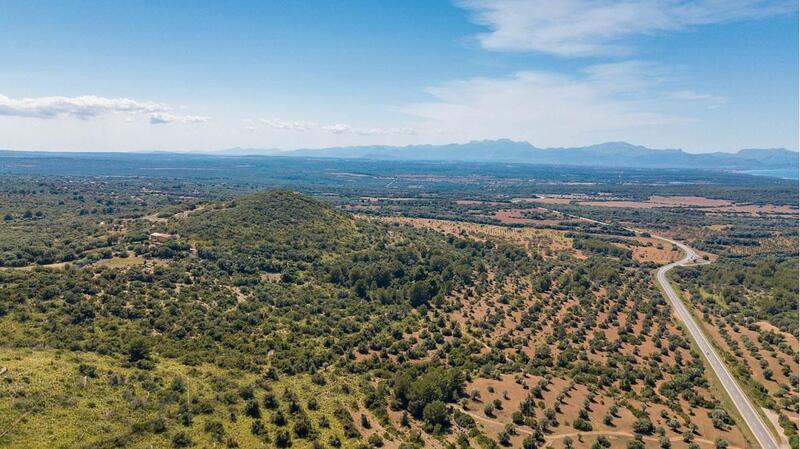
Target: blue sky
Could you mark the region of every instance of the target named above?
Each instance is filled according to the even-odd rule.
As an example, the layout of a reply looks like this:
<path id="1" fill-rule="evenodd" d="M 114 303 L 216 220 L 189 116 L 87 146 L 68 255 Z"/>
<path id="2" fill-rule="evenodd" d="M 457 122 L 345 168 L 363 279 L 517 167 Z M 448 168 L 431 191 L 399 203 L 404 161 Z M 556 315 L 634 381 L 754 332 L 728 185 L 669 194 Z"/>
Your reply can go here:
<path id="1" fill-rule="evenodd" d="M 619 140 L 660 148 L 683 148 L 691 152 L 728 151 L 751 147 L 798 147 L 798 23 L 795 2 L 771 0 L 524 0 L 403 1 L 258 1 L 205 2 L 5 1 L 0 16 L 0 148 L 64 150 L 209 150 L 236 147 L 285 149 L 342 145 L 440 143 L 499 138 L 526 140 L 537 146 L 572 146 Z"/>

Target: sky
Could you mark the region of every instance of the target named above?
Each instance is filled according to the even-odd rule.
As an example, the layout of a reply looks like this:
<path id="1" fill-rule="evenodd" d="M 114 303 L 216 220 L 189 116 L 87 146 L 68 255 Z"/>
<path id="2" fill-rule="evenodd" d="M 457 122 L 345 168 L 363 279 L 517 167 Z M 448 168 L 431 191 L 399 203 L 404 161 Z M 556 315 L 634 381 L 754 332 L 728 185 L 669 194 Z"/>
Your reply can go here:
<path id="1" fill-rule="evenodd" d="M 290 149 L 356 145 L 438 144 L 504 138 L 525 141 L 540 147 L 581 146 L 610 141 L 626 141 L 655 148 L 681 148 L 690 152 L 733 151 L 743 148 L 798 148 L 798 3 L 787 0 L 445 0 L 251 1 L 76 1 L 4 0 L 0 14 L 0 148 L 26 150 L 101 151 L 204 151 L 234 148 Z"/>

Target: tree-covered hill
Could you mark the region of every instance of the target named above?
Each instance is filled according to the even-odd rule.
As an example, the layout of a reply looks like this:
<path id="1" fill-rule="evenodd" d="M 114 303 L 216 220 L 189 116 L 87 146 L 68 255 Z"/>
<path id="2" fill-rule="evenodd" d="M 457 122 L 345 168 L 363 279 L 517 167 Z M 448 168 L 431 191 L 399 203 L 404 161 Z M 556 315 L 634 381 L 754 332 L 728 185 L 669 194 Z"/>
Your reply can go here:
<path id="1" fill-rule="evenodd" d="M 353 218 L 316 199 L 286 190 L 277 189 L 270 191 L 240 197 L 212 208 L 201 210 L 191 214 L 176 224 L 176 230 L 198 244 L 218 249 L 223 248 L 255 248 L 283 243 L 287 245 L 308 245 L 318 248 L 328 245 L 336 245 L 363 237 L 356 232 Z"/>
<path id="2" fill-rule="evenodd" d="M 308 197 L 280 190 L 214 203 L 172 221 L 152 223 L 153 229 L 176 233 L 177 239 L 151 243 L 141 237 L 146 224 L 132 222 L 114 250 L 130 255 L 112 260 L 143 259 L 145 263 L 115 266 L 99 264 L 50 268 L 0 270 L 0 339 L 11 355 L 26 348 L 37 350 L 31 357 L 48 364 L 59 363 L 60 381 L 77 382 L 85 375 L 90 385 L 124 377 L 124 387 L 76 389 L 74 384 L 65 385 L 63 394 L 99 395 L 91 400 L 113 410 L 120 419 L 131 419 L 131 428 L 113 418 L 105 432 L 81 436 L 78 446 L 71 446 L 79 430 L 71 420 L 60 443 L 67 447 L 140 446 L 145 441 L 160 440 L 180 447 L 185 441 L 227 441 L 229 447 L 269 442 L 281 446 L 284 433 L 307 443 L 323 437 L 352 447 L 360 435 L 356 430 L 343 431 L 344 416 L 324 426 L 304 422 L 313 411 L 301 403 L 302 416 L 295 410 L 284 411 L 295 424 L 294 432 L 283 431 L 284 424 L 261 420 L 248 426 L 219 424 L 220 419 L 234 423 L 240 414 L 257 418 L 248 401 L 282 410 L 285 403 L 298 405 L 291 395 L 265 405 L 261 397 L 286 382 L 308 390 L 308 376 L 313 376 L 319 390 L 333 376 L 340 380 L 328 387 L 335 390 L 315 398 L 332 414 L 331 401 L 366 368 L 357 364 L 354 354 L 391 343 L 382 339 L 394 335 L 394 353 L 409 351 L 400 357 L 422 359 L 431 349 L 404 347 L 402 338 L 425 331 L 425 307 L 441 302 L 446 294 L 471 284 L 473 274 L 480 270 L 479 256 L 492 245 L 446 237 L 436 233 L 356 219 Z M 36 416 L 36 422 L 57 422 L 67 403 L 34 385 L 23 385 L 30 374 L 13 357 L 0 359 L 0 366 L 16 370 L 5 375 L 11 386 L 0 391 L 0 401 L 15 410 L 3 424 L 14 430 L 2 435 L 2 443 L 41 444 L 10 418 Z M 194 383 L 197 404 L 181 404 L 180 393 Z M 79 356 L 60 361 L 60 354 L 41 350 L 67 351 Z M 208 376 L 229 378 L 224 382 L 211 384 Z M 22 402 L 19 393 L 42 400 Z M 362 394 L 354 391 L 343 395 L 356 399 Z M 141 401 L 143 393 L 154 399 Z M 82 416 L 99 419 L 90 412 Z M 202 425 L 192 418 L 202 416 Z"/>

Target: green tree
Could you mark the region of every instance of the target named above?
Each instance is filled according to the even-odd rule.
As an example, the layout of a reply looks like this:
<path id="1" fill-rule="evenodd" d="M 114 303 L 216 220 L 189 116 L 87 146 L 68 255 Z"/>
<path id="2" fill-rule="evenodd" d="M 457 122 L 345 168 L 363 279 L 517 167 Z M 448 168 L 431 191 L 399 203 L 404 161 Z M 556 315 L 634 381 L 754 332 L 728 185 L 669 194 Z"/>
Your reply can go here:
<path id="1" fill-rule="evenodd" d="M 445 428 L 449 423 L 446 405 L 441 400 L 437 400 L 425 405 L 423 412 L 423 420 L 427 425 L 432 427 L 438 424 Z"/>
<path id="2" fill-rule="evenodd" d="M 130 342 L 128 346 L 128 360 L 131 362 L 136 362 L 142 360 L 150 360 L 150 345 L 147 339 L 143 337 L 134 337 Z"/>

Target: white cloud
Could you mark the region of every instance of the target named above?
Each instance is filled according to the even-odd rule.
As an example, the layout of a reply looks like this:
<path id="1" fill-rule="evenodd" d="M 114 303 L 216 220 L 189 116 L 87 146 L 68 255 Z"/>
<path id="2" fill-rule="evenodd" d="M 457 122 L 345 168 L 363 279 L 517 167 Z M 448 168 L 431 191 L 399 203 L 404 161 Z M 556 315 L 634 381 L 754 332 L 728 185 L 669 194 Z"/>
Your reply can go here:
<path id="1" fill-rule="evenodd" d="M 631 61 L 621 63 L 590 66 L 574 76 L 541 71 L 522 71 L 506 78 L 475 78 L 452 81 L 427 89 L 435 100 L 403 107 L 402 111 L 425 120 L 424 128 L 433 134 L 433 129 L 458 140 L 507 137 L 543 144 L 557 145 L 580 136 L 596 136 L 603 133 L 615 135 L 622 130 L 656 125 L 660 126 L 691 122 L 691 118 L 667 112 L 670 98 L 664 86 L 669 83 L 659 74 L 660 68 L 650 63 Z"/>
<path id="2" fill-rule="evenodd" d="M 170 113 L 161 112 L 159 113 L 154 113 L 149 115 L 149 123 L 154 124 L 183 123 L 184 124 L 191 123 L 203 123 L 208 121 L 209 117 L 199 116 L 183 116 L 170 114 Z"/>
<path id="3" fill-rule="evenodd" d="M 264 124 L 272 128 L 283 130 L 287 130 L 303 132 L 311 130 L 318 126 L 312 122 L 293 120 L 284 120 L 276 118 L 271 119 L 265 119 L 259 120 Z"/>
<path id="4" fill-rule="evenodd" d="M 293 131 L 300 132 L 315 131 L 329 134 L 342 135 L 373 136 L 406 135 L 411 135 L 415 134 L 415 130 L 411 128 L 363 128 L 357 127 L 344 123 L 336 123 L 325 125 L 321 125 L 313 121 L 295 120 L 286 120 L 277 118 L 255 120 L 249 119 L 244 121 L 246 125 L 244 129 L 251 130 L 256 130 L 255 123 L 261 123 L 271 128 L 286 131 Z"/>
<path id="5" fill-rule="evenodd" d="M 716 109 L 727 103 L 727 99 L 725 97 L 686 90 L 672 92 L 670 95 L 673 99 L 691 102 L 697 102 L 705 104 L 710 109 Z"/>
<path id="6" fill-rule="evenodd" d="M 349 125 L 340 123 L 336 123 L 338 124 L 327 125 L 320 127 L 323 131 L 334 134 L 340 134 L 352 132 L 353 128 Z"/>
<path id="7" fill-rule="evenodd" d="M 125 98 L 107 98 L 95 96 L 64 97 L 60 96 L 14 99 L 0 95 L 0 115 L 42 118 L 54 118 L 60 116 L 70 116 L 82 119 L 87 119 L 110 113 L 150 113 L 163 112 L 169 110 L 168 106 L 162 104 L 149 102 L 139 102 Z"/>
<path id="8" fill-rule="evenodd" d="M 631 48 L 623 41 L 629 37 L 683 29 L 695 26 L 742 20 L 750 20 L 792 11 L 796 8 L 796 2 L 785 0 L 504 0 L 456 0 L 457 4 L 470 12 L 473 22 L 489 27 L 490 31 L 477 37 L 484 49 L 506 51 L 533 51 L 571 57 L 622 54 L 630 52 Z"/>
<path id="9" fill-rule="evenodd" d="M 109 98 L 90 95 L 73 97 L 57 96 L 14 99 L 0 94 L 0 116 L 13 116 L 46 119 L 52 119 L 60 117 L 69 117 L 86 120 L 109 114 L 127 114 L 126 122 L 138 115 L 147 115 L 151 124 L 176 123 L 195 123 L 207 121 L 208 117 L 175 115 L 169 112 L 174 109 L 162 103 L 148 102 L 142 102 L 126 98 Z"/>
<path id="10" fill-rule="evenodd" d="M 407 127 L 401 128 L 362 128 L 354 127 L 350 125 L 341 123 L 331 125 L 323 126 L 320 128 L 327 133 L 336 134 L 350 134 L 364 136 L 379 136 L 402 135 L 413 135 L 417 132 L 412 128 Z"/>
<path id="11" fill-rule="evenodd" d="M 360 129 L 356 131 L 357 134 L 365 136 L 377 136 L 400 135 L 416 135 L 416 130 L 412 128 L 408 127 L 403 128 L 378 128 Z"/>

